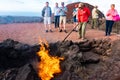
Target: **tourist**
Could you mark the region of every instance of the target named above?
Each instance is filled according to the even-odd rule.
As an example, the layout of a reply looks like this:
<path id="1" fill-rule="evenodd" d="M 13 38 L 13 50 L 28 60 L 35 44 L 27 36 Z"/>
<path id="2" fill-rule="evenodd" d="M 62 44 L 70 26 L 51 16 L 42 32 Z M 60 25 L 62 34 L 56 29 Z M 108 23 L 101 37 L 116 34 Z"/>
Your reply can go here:
<path id="1" fill-rule="evenodd" d="M 43 8 L 42 13 L 43 18 L 44 16 L 44 21 L 45 31 L 47 34 L 48 31 L 52 32 L 51 25 L 51 18 L 52 14 L 51 7 L 49 7 L 49 2 L 46 2 L 46 6 Z"/>
<path id="2" fill-rule="evenodd" d="M 78 8 L 79 6 L 78 12 L 78 16 L 79 30 L 79 39 L 84 40 L 85 40 L 85 31 L 86 33 L 85 29 L 86 31 L 86 26 L 88 21 L 89 15 L 90 17 L 90 12 L 89 8 L 88 8 L 83 4 L 85 3 L 79 3 L 79 4 Z"/>
<path id="3" fill-rule="evenodd" d="M 64 28 L 64 32 L 67 33 L 66 28 L 66 19 L 67 7 L 64 6 L 64 2 L 61 3 L 62 7 L 60 7 L 60 12 L 59 10 L 60 14 L 60 28 L 59 32 L 62 32 L 62 28 Z"/>
<path id="4" fill-rule="evenodd" d="M 106 25 L 105 36 L 110 36 L 112 31 L 112 27 L 114 23 L 114 19 L 117 14 L 118 16 L 118 13 L 116 9 L 115 8 L 115 4 L 111 4 L 111 9 L 108 10 L 106 16 L 107 16 L 106 21 Z"/>
<path id="5" fill-rule="evenodd" d="M 58 7 L 58 3 L 55 3 L 54 14 L 55 27 L 55 28 L 59 28 L 59 19 L 60 15 L 59 14 L 60 8 Z"/>
<path id="6" fill-rule="evenodd" d="M 98 21 L 99 17 L 99 12 L 98 8 L 97 10 L 98 6 L 94 6 L 94 8 L 92 10 L 92 24 L 91 28 L 94 29 L 94 28 L 99 29 L 98 22 L 99 24 L 99 19 Z"/>
<path id="7" fill-rule="evenodd" d="M 73 14 L 72 12 L 73 16 L 73 22 L 75 29 L 72 30 L 77 32 L 77 27 L 76 26 L 78 23 L 78 18 L 77 13 L 78 9 L 78 5 L 76 4 L 74 9 L 73 10 Z"/>

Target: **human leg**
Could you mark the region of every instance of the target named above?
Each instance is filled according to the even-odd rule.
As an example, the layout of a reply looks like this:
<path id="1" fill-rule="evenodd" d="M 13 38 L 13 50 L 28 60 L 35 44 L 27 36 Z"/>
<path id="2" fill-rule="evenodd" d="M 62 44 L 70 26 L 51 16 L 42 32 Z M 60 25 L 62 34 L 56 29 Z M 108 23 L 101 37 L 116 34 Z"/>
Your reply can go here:
<path id="1" fill-rule="evenodd" d="M 87 22 L 83 22 L 82 26 L 82 30 L 81 35 L 83 40 L 85 38 L 86 28 Z"/>
<path id="2" fill-rule="evenodd" d="M 46 18 L 48 19 L 48 23 L 49 31 L 52 32 L 51 25 L 51 17 Z"/>
<path id="3" fill-rule="evenodd" d="M 112 31 L 112 27 L 114 23 L 114 21 L 110 21 L 109 26 L 109 30 L 108 35 L 110 35 Z"/>
<path id="4" fill-rule="evenodd" d="M 57 16 L 57 18 L 56 23 L 57 21 L 56 26 L 59 27 L 59 20 L 60 22 L 59 17 L 61 16 Z"/>
<path id="5" fill-rule="evenodd" d="M 55 18 L 54 21 L 55 29 L 57 26 L 57 16 L 53 17 Z"/>
<path id="6" fill-rule="evenodd" d="M 107 36 L 108 35 L 109 25 L 109 20 L 106 20 L 106 26 L 105 35 Z"/>
<path id="7" fill-rule="evenodd" d="M 91 29 L 94 29 L 94 19 L 92 19 L 91 24 Z"/>
<path id="8" fill-rule="evenodd" d="M 48 32 L 47 25 L 47 17 L 44 17 L 44 22 L 45 32 Z"/>
<path id="9" fill-rule="evenodd" d="M 65 31 L 66 29 L 66 16 L 64 16 L 63 19 L 63 27 Z"/>
<path id="10" fill-rule="evenodd" d="M 79 33 L 79 38 L 82 38 L 81 32 L 82 28 L 82 23 L 79 23 L 78 29 Z"/>
<path id="11" fill-rule="evenodd" d="M 96 29 L 98 27 L 97 24 L 97 18 L 94 18 L 94 28 Z"/>
<path id="12" fill-rule="evenodd" d="M 77 25 L 77 21 L 76 17 L 73 17 L 73 22 L 74 20 L 73 27 L 74 29 L 72 30 L 77 32 L 78 30 L 79 29 L 75 26 Z M 75 29 L 75 27 L 76 27 L 76 28 Z"/>
<path id="13" fill-rule="evenodd" d="M 63 18 L 64 17 L 60 16 L 59 27 L 59 32 L 62 32 L 62 24 Z"/>
<path id="14" fill-rule="evenodd" d="M 99 20 L 100 19 L 96 18 L 96 28 L 99 29 L 100 29 L 99 24 Z"/>

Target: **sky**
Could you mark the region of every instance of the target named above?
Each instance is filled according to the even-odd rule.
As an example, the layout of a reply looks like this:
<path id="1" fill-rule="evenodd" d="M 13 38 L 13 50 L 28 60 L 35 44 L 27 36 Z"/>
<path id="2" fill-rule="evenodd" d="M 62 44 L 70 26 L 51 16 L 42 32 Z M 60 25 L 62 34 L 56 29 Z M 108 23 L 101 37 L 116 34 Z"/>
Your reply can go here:
<path id="1" fill-rule="evenodd" d="M 63 0 L 0 0 L 0 13 L 5 12 L 32 12 L 41 13 L 41 11 L 44 6 L 46 1 L 48 1 L 51 8 L 53 9 L 53 6 L 54 8 L 56 2 L 58 2 L 60 7 L 60 4 Z M 83 2 L 84 2 L 88 3 L 92 5 L 98 5 L 99 9 L 100 10 L 104 13 L 106 13 L 109 8 L 110 8 L 110 4 L 114 3 L 116 6 L 116 8 L 120 14 L 120 7 L 119 0 L 64 0 L 65 4 L 67 5 L 67 4 L 75 2 L 80 2 L 78 1 Z"/>

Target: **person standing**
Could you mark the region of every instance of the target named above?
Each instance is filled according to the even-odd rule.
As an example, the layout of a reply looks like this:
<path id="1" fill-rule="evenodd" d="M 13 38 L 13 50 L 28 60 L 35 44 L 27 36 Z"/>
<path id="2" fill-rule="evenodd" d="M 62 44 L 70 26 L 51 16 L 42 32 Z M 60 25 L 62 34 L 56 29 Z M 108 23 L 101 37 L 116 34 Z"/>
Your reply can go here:
<path id="1" fill-rule="evenodd" d="M 79 38 L 82 40 L 86 39 L 85 38 L 85 31 L 86 33 L 85 29 L 86 31 L 86 26 L 88 21 L 89 15 L 90 17 L 90 12 L 89 8 L 88 8 L 83 4 L 85 3 L 79 3 L 79 4 L 78 8 L 79 6 L 78 12 L 78 16 L 79 30 Z"/>
<path id="2" fill-rule="evenodd" d="M 59 28 L 59 19 L 60 15 L 59 14 L 60 8 L 58 7 L 58 3 L 55 3 L 54 14 L 55 24 L 55 28 Z"/>
<path id="3" fill-rule="evenodd" d="M 94 29 L 94 28 L 99 29 L 98 22 L 99 24 L 99 19 L 98 21 L 99 17 L 99 13 L 98 6 L 94 6 L 94 8 L 92 10 L 92 24 L 91 28 Z"/>
<path id="4" fill-rule="evenodd" d="M 72 12 L 73 16 L 73 20 L 74 24 L 73 22 L 75 28 L 76 26 L 76 28 L 72 30 L 77 32 L 77 28 L 76 25 L 78 24 L 78 20 L 77 16 L 78 18 L 77 13 L 78 9 L 78 5 L 76 4 L 74 9 L 73 10 L 73 14 Z"/>
<path id="5" fill-rule="evenodd" d="M 49 32 L 48 31 L 52 32 L 51 25 L 51 21 L 52 11 L 50 6 L 49 8 L 49 2 L 46 2 L 46 6 L 44 7 L 42 11 L 42 15 L 44 18 L 44 20 L 45 32 Z M 49 28 L 48 29 L 48 27 L 49 27 Z"/>
<path id="6" fill-rule="evenodd" d="M 114 23 L 115 20 L 114 19 L 115 16 L 119 14 L 118 13 L 116 9 L 115 8 L 115 4 L 111 4 L 111 9 L 108 10 L 106 16 L 107 16 L 106 21 L 106 25 L 105 36 L 110 36 L 110 35 L 112 31 L 112 27 Z"/>
<path id="7" fill-rule="evenodd" d="M 60 12 L 59 10 L 60 14 L 60 28 L 59 32 L 62 32 L 62 26 L 64 28 L 64 32 L 67 33 L 66 28 L 66 19 L 67 7 L 64 6 L 64 2 L 61 3 L 62 7 L 60 7 Z"/>

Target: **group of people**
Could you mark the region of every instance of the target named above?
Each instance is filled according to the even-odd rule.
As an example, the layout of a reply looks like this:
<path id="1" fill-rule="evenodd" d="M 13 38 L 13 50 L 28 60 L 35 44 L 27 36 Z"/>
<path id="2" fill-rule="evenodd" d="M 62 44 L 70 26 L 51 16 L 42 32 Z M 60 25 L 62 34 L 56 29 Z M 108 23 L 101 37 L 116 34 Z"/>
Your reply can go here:
<path id="1" fill-rule="evenodd" d="M 89 19 L 90 15 L 92 15 L 92 23 L 91 27 L 92 29 L 96 28 L 99 29 L 99 25 L 98 23 L 99 17 L 99 13 L 98 6 L 94 6 L 93 10 L 92 8 L 92 13 L 88 7 L 86 7 L 84 3 L 78 3 L 80 4 L 74 6 L 76 7 L 73 10 L 73 14 L 70 16 L 73 16 L 74 25 L 75 29 L 74 27 L 73 31 L 79 32 L 79 38 L 82 40 L 86 39 L 85 38 L 86 26 Z M 59 32 L 65 31 L 63 32 L 67 33 L 66 26 L 66 15 L 68 14 L 66 14 L 68 11 L 66 6 L 64 6 L 64 2 L 62 2 L 61 5 L 61 7 L 58 6 L 58 3 L 55 4 L 54 12 L 54 16 L 55 28 L 58 28 Z M 116 9 L 115 8 L 115 4 L 111 4 L 111 9 L 109 9 L 106 15 L 106 25 L 105 36 L 110 36 L 112 29 L 112 27 L 115 21 L 116 21 L 116 17 L 118 17 L 118 13 Z M 52 14 L 51 8 L 49 6 L 49 2 L 46 2 L 46 6 L 43 8 L 42 13 L 43 18 L 44 16 L 45 31 L 47 32 L 51 31 L 49 32 L 52 32 L 51 25 L 50 27 L 51 22 L 51 18 Z"/>
<path id="2" fill-rule="evenodd" d="M 59 32 L 65 31 L 63 32 L 67 33 L 66 28 L 66 24 L 65 26 L 66 22 L 66 19 L 67 7 L 64 6 L 64 2 L 62 2 L 61 5 L 61 7 L 58 6 L 58 3 L 55 4 L 54 13 L 54 17 L 55 21 L 54 19 L 55 24 L 55 28 L 58 28 Z M 43 8 L 42 13 L 43 18 L 44 17 L 45 31 L 47 32 L 51 31 L 49 32 L 53 32 L 51 28 L 51 20 L 52 14 L 51 7 L 49 7 L 49 2 L 46 2 L 46 6 Z M 50 27 L 47 27 L 48 26 Z"/>
<path id="3" fill-rule="evenodd" d="M 107 12 L 106 17 L 106 25 L 105 36 L 110 36 L 112 31 L 112 27 L 115 21 L 119 21 L 120 19 L 119 15 L 116 9 L 115 8 L 115 4 L 111 4 L 110 8 L 111 7 Z M 97 6 L 96 5 L 92 11 L 92 28 L 98 28 L 99 30 L 99 24 L 98 26 L 99 20 L 98 22 L 99 16 L 99 12 L 97 8 L 99 7 Z M 118 20 L 118 18 L 119 18 L 119 19 Z"/>

